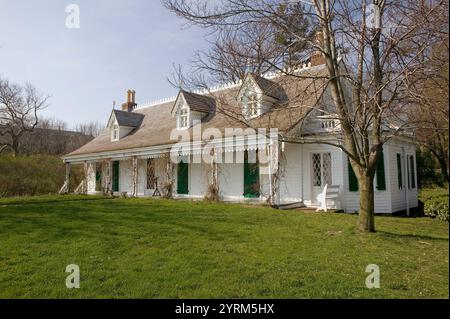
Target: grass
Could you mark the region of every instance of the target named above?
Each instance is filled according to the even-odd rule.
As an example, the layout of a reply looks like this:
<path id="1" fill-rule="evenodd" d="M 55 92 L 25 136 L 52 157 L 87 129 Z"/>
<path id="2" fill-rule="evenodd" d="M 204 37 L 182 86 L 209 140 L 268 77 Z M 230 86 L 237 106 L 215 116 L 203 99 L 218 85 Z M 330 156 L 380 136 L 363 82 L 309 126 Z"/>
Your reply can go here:
<path id="1" fill-rule="evenodd" d="M 355 232 L 356 215 L 291 211 L 279 211 L 259 206 L 251 207 L 241 205 L 144 199 L 106 199 L 86 200 L 82 197 L 45 197 L 23 200 L 0 200 L 0 298 L 285 298 L 449 298 L 449 233 L 448 224 L 426 218 L 376 217 L 377 234 L 362 234 Z M 78 264 L 81 272 L 81 289 L 70 290 L 65 287 L 65 267 L 70 264 Z M 365 267 L 370 264 L 378 264 L 381 272 L 381 289 L 367 289 Z"/>

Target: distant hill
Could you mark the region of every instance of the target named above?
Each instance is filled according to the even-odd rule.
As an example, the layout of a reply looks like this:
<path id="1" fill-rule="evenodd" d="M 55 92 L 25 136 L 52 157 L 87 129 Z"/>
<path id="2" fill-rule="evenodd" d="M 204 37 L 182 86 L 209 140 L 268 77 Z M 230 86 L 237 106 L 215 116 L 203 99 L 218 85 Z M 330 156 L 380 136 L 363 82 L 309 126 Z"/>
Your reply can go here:
<path id="1" fill-rule="evenodd" d="M 20 147 L 20 154 L 39 154 L 62 155 L 71 152 L 92 140 L 93 136 L 84 134 L 79 132 L 57 129 L 39 128 L 35 128 L 33 132 L 26 132 L 21 140 Z M 7 136 L 0 136 L 0 145 L 6 142 L 8 138 Z"/>

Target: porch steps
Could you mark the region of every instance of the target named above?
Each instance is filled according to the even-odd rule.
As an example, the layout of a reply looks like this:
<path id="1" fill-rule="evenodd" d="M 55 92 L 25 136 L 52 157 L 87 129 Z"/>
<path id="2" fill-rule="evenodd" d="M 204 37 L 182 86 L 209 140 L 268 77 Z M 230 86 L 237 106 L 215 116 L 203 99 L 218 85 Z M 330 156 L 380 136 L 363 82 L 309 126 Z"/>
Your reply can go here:
<path id="1" fill-rule="evenodd" d="M 276 205 L 272 206 L 277 209 L 284 210 L 294 209 L 301 208 L 306 208 L 306 205 L 302 202 L 296 202 L 292 203 Z"/>

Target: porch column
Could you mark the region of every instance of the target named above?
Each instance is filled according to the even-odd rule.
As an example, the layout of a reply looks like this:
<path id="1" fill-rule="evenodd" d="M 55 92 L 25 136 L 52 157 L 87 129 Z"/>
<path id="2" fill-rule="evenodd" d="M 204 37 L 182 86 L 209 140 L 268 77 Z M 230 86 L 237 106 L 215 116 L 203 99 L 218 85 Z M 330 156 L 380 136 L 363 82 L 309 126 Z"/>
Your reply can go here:
<path id="1" fill-rule="evenodd" d="M 111 185 L 112 177 L 111 179 L 112 173 L 112 161 L 109 159 L 108 158 L 105 162 L 106 166 L 106 170 L 105 187 L 105 191 L 104 191 L 106 195 L 112 195 L 112 189 Z"/>
<path id="2" fill-rule="evenodd" d="M 84 172 L 84 176 L 82 190 L 82 194 L 85 194 L 85 196 L 88 192 L 88 183 L 89 167 L 87 161 L 84 161 L 83 166 Z"/>
<path id="3" fill-rule="evenodd" d="M 218 196 L 219 192 L 218 173 L 218 163 L 217 156 L 218 156 L 217 152 L 213 148 L 211 159 L 208 180 L 210 191 L 206 193 L 209 194 L 206 196 L 210 196 L 210 200 L 219 200 Z"/>
<path id="4" fill-rule="evenodd" d="M 218 165 L 216 161 L 214 160 L 213 159 L 212 166 L 212 173 L 213 185 L 219 186 L 218 185 Z"/>
<path id="5" fill-rule="evenodd" d="M 279 168 L 280 146 L 278 140 L 273 140 L 272 137 L 269 146 L 269 166 L 270 174 L 269 172 L 270 188 L 271 204 L 276 206 L 280 204 L 280 194 L 279 189 L 280 183 L 279 178 L 280 180 Z"/>
<path id="6" fill-rule="evenodd" d="M 139 157 L 135 156 L 132 158 L 133 172 L 133 182 L 132 195 L 133 197 L 137 197 L 138 195 L 138 158 Z"/>
<path id="7" fill-rule="evenodd" d="M 170 155 L 167 155 L 166 160 L 166 186 L 164 187 L 166 191 L 166 194 L 164 194 L 166 198 L 172 198 L 173 196 L 175 184 L 174 186 L 174 165 L 172 162 Z"/>
<path id="8" fill-rule="evenodd" d="M 70 190 L 70 186 L 71 170 L 71 164 L 72 163 L 68 162 L 66 164 L 66 171 L 65 176 L 64 189 L 62 193 L 64 194 L 68 194 Z"/>

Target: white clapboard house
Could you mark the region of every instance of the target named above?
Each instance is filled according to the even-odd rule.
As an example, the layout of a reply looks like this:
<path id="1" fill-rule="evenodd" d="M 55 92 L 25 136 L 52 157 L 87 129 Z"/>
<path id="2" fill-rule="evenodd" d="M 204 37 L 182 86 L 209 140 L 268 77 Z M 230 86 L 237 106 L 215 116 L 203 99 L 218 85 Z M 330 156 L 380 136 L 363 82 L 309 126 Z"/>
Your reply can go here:
<path id="1" fill-rule="evenodd" d="M 272 203 L 302 205 L 309 207 L 323 206 L 324 198 L 328 208 L 354 212 L 358 210 L 359 201 L 358 184 L 345 153 L 338 147 L 322 143 L 297 143 L 299 136 L 308 139 L 335 140 L 340 131 L 339 121 L 335 117 L 331 106 L 329 89 L 324 78 L 326 67 L 318 58 L 296 70 L 299 78 L 274 73 L 261 76 L 249 74 L 243 81 L 213 88 L 207 91 L 194 93 L 182 90 L 176 97 L 141 105 L 135 104 L 135 92 L 129 89 L 127 102 L 122 105 L 122 110 L 111 110 L 105 131 L 83 147 L 63 157 L 67 167 L 67 178 L 72 165 L 84 165 L 86 179 L 77 189 L 90 194 L 112 193 L 116 195 L 147 197 L 163 195 L 170 191 L 174 198 L 201 199 L 207 195 L 210 185 L 214 184 L 221 200 L 241 202 L 264 202 L 270 197 Z M 375 190 L 375 213 L 392 213 L 407 210 L 418 206 L 415 148 L 412 138 L 405 136 L 397 136 L 390 139 L 384 146 L 374 182 Z M 266 129 L 265 140 L 251 137 L 249 127 Z M 67 182 L 61 191 L 69 192 Z M 197 160 L 207 153 L 208 160 Z M 270 128 L 277 134 L 269 134 Z M 262 164 L 261 158 L 269 159 Z M 205 148 L 212 143 L 215 147 Z"/>

